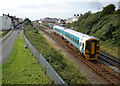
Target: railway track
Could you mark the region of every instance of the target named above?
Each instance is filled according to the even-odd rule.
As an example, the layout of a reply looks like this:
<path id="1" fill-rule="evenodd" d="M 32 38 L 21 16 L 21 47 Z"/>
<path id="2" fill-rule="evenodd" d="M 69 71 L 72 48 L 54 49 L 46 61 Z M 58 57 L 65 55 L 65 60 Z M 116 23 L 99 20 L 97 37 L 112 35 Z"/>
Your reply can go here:
<path id="1" fill-rule="evenodd" d="M 116 71 L 120 72 L 120 61 L 119 60 L 106 55 L 104 53 L 100 53 L 100 57 L 99 58 L 102 62 L 103 60 L 105 64 L 109 66 L 117 69 Z"/>
<path id="2" fill-rule="evenodd" d="M 39 26 L 42 28 L 40 30 L 44 32 L 44 33 L 50 37 L 63 47 L 76 57 L 81 61 L 84 63 L 98 74 L 101 76 L 111 84 L 119 84 L 120 82 L 120 74 L 119 73 L 112 70 L 112 69 L 105 65 L 96 61 L 87 61 L 87 60 L 83 58 L 83 56 L 74 49 L 72 45 L 71 47 L 70 44 L 66 42 L 66 41 L 62 39 L 62 37 L 56 35 L 52 32 L 51 31 L 47 31 L 46 28 Z"/>

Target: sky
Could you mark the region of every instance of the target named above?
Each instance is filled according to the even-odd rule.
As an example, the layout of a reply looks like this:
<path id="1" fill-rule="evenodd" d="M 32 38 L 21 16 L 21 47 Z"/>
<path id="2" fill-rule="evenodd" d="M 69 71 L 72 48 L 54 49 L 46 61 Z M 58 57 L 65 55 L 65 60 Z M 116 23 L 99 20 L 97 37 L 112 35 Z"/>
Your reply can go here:
<path id="1" fill-rule="evenodd" d="M 94 13 L 103 9 L 103 7 L 107 6 L 109 4 L 115 4 L 116 7 L 118 7 L 118 1 L 120 1 L 120 0 L 1 0 L 0 3 L 0 15 L 1 17 L 3 13 L 6 14 L 10 13 L 8 14 L 15 16 L 16 16 L 20 18 L 24 18 L 26 17 L 31 19 L 32 20 L 40 20 L 38 19 L 47 17 L 58 18 L 62 18 L 66 19 L 72 17 L 73 17 L 74 14 L 83 14 L 89 11 L 93 12 Z"/>

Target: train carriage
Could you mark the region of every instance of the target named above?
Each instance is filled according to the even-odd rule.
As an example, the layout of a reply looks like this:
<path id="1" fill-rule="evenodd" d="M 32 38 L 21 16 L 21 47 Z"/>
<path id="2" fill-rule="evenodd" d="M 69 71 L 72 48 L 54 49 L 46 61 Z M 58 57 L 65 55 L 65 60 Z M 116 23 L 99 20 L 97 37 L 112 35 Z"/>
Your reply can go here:
<path id="1" fill-rule="evenodd" d="M 81 53 L 84 55 L 87 60 L 94 60 L 98 59 L 99 53 L 100 49 L 99 51 L 99 39 L 98 39 L 95 37 L 84 34 L 70 29 L 68 29 L 64 27 L 58 26 L 54 26 L 53 29 L 53 31 L 63 37 L 76 47 L 80 52 Z"/>

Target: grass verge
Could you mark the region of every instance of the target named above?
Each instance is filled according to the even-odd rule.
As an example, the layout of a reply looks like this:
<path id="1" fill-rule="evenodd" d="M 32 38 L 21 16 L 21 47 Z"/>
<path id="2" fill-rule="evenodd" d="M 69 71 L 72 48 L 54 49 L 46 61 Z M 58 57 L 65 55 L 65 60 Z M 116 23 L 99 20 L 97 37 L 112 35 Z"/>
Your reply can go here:
<path id="1" fill-rule="evenodd" d="M 4 37 L 10 30 L 5 30 L 7 31 L 0 31 L 0 38 Z"/>
<path id="2" fill-rule="evenodd" d="M 44 75 L 46 74 L 42 71 L 41 67 L 37 61 L 37 59 L 33 57 L 29 49 L 27 47 L 27 49 L 23 47 L 26 45 L 26 44 L 22 36 L 19 37 L 21 38 L 18 38 L 15 42 L 14 49 L 8 60 L 7 60 L 5 64 L 3 64 L 2 69 L 2 83 L 5 84 L 49 84 L 53 81 L 49 79 L 47 75 Z"/>
<path id="3" fill-rule="evenodd" d="M 104 52 L 106 52 L 119 59 L 120 59 L 119 53 L 120 53 L 119 51 L 120 47 L 112 45 L 110 44 L 112 43 L 106 42 L 101 41 L 100 45 L 100 49 Z"/>
<path id="4" fill-rule="evenodd" d="M 40 34 L 38 33 L 37 29 L 31 26 L 27 26 L 26 25 L 25 30 L 24 32 L 26 36 L 29 40 L 38 50 L 46 59 L 57 72 L 67 84 L 90 84 L 90 83 L 79 71 L 72 63 L 65 58 L 64 57 L 60 52 L 61 51 L 59 51 L 52 47 L 51 46 L 48 41 L 47 41 L 45 37 L 44 37 Z"/>

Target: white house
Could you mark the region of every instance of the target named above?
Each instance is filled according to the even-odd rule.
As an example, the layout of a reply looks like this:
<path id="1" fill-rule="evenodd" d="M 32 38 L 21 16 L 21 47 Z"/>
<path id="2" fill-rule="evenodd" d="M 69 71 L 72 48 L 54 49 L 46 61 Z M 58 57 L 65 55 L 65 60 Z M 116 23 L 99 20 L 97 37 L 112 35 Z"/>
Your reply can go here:
<path id="1" fill-rule="evenodd" d="M 72 23 L 79 20 L 77 19 L 81 16 L 79 14 L 75 14 L 74 17 L 70 18 L 69 17 L 66 21 L 66 23 Z"/>
<path id="2" fill-rule="evenodd" d="M 4 15 L 2 16 L 0 16 L 0 30 L 7 30 L 13 27 L 12 26 L 11 18 L 7 17 L 9 16 Z"/>
<path id="3" fill-rule="evenodd" d="M 72 23 L 78 20 L 78 18 L 76 17 L 72 17 L 74 18 L 68 18 L 66 21 L 66 23 Z"/>

